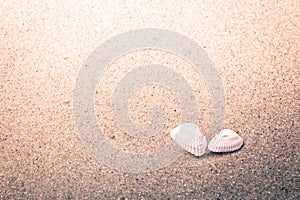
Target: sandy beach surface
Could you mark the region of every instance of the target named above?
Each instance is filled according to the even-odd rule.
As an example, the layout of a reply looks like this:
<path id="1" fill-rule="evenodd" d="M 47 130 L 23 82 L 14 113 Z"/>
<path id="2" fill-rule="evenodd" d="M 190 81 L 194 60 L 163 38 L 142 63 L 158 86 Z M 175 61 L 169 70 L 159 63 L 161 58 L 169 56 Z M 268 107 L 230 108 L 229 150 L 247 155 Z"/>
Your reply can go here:
<path id="1" fill-rule="evenodd" d="M 71 1 L 28 1 L 0 1 L 0 8 L 0 156 L 0 199 L 300 199 L 300 122 L 300 0 L 274 1 L 173 1 L 99 1 L 93 0 Z M 230 128 L 243 137 L 245 144 L 241 150 L 230 154 L 217 154 L 209 153 L 200 159 L 186 152 L 175 161 L 160 169 L 146 172 L 134 173 L 118 169 L 100 161 L 87 147 L 80 137 L 78 125 L 74 119 L 74 90 L 79 73 L 85 61 L 98 46 L 118 34 L 143 28 L 155 28 L 168 30 L 179 33 L 196 42 L 209 56 L 217 68 L 225 90 L 225 108 L 226 116 L 223 128 Z M 178 99 L 171 90 L 159 84 L 146 84 L 134 91 L 128 100 L 128 117 L 135 123 L 143 127 L 151 124 L 151 106 L 158 104 L 164 108 L 166 121 L 162 130 L 156 135 L 145 138 L 135 137 L 122 130 L 115 121 L 112 99 L 114 89 L 122 77 L 138 66 L 156 63 L 169 67 L 181 74 L 193 90 L 198 106 L 194 111 L 199 113 L 197 124 L 205 134 L 210 126 L 212 100 L 207 85 L 191 64 L 182 58 L 168 52 L 148 49 L 127 53 L 115 59 L 103 74 L 95 90 L 94 106 L 98 125 L 110 143 L 125 151 L 137 153 L 154 151 L 172 142 L 168 132 L 180 123 L 183 113 Z"/>

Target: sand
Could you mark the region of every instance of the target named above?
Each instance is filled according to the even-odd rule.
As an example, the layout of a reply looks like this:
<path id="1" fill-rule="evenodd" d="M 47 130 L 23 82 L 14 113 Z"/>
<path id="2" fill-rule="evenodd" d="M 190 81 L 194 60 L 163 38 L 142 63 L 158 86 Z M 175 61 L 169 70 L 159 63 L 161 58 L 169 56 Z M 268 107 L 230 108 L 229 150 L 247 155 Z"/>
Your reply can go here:
<path id="1" fill-rule="evenodd" d="M 299 141 L 300 99 L 300 40 L 300 4 L 298 0 L 278 1 L 236 1 L 228 3 L 224 1 L 207 2 L 133 1 L 99 1 L 86 0 L 69 2 L 57 1 L 50 2 L 34 1 L 1 1 L 0 6 L 0 65 L 1 69 L 0 100 L 0 199 L 265 199 L 300 199 L 299 161 L 300 155 Z M 98 161 L 81 140 L 74 118 L 73 105 L 73 93 L 78 74 L 84 62 L 101 43 L 120 33 L 141 28 L 160 28 L 177 32 L 195 41 L 206 51 L 217 68 L 224 84 L 226 103 L 226 116 L 223 127 L 237 131 L 245 139 L 245 145 L 242 150 L 231 154 L 209 154 L 202 158 L 198 158 L 186 153 L 176 161 L 164 168 L 143 173 L 131 173 L 118 170 Z M 172 141 L 167 132 L 180 122 L 181 112 L 178 100 L 170 91 L 162 87 L 145 86 L 135 92 L 129 102 L 129 114 L 132 120 L 141 125 L 149 125 L 149 110 L 153 102 L 159 102 L 165 109 L 168 118 L 163 131 L 150 139 L 140 139 L 129 136 L 114 123 L 110 98 L 118 77 L 126 74 L 133 65 L 138 66 L 146 63 L 159 62 L 172 66 L 186 78 L 194 92 L 199 105 L 199 126 L 204 133 L 209 126 L 210 106 L 211 98 L 200 76 L 186 63 L 168 53 L 151 51 L 138 52 L 122 56 L 107 70 L 103 80 L 99 83 L 95 97 L 95 112 L 98 116 L 99 125 L 112 143 L 127 151 L 140 152 L 151 151 Z"/>

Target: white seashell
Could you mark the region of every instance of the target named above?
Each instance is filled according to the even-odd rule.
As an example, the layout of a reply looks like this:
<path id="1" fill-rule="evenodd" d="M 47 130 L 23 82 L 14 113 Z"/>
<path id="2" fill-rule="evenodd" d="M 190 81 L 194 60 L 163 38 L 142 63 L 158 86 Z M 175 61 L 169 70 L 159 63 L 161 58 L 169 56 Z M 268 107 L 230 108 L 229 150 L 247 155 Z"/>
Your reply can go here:
<path id="1" fill-rule="evenodd" d="M 241 148 L 243 144 L 243 139 L 235 132 L 229 129 L 224 129 L 211 140 L 208 145 L 208 149 L 213 152 L 230 152 L 235 151 Z"/>
<path id="2" fill-rule="evenodd" d="M 204 154 L 207 147 L 207 142 L 206 138 L 200 131 L 197 125 L 192 123 L 184 123 L 171 130 L 170 135 L 173 140 L 185 150 L 196 156 L 201 156 Z"/>

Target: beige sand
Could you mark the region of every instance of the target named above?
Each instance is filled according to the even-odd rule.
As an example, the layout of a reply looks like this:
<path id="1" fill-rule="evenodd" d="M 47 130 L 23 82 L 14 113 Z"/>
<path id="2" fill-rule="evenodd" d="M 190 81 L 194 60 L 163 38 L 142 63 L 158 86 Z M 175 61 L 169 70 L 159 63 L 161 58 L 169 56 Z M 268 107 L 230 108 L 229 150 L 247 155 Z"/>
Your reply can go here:
<path id="1" fill-rule="evenodd" d="M 1 23 L 0 36 L 1 95 L 0 108 L 0 199 L 84 199 L 108 198 L 149 199 L 293 199 L 300 198 L 299 189 L 299 165 L 300 151 L 299 147 L 300 93 L 300 40 L 300 4 L 298 0 L 278 1 L 237 1 L 229 3 L 222 1 L 209 2 L 191 1 L 172 2 L 168 1 L 100 1 L 85 0 L 68 2 L 58 1 L 47 3 L 40 1 L 0 1 L 0 19 Z M 96 47 L 106 40 L 120 33 L 131 30 L 150 27 L 161 28 L 178 32 L 198 42 L 208 53 L 218 69 L 223 80 L 226 92 L 226 119 L 224 127 L 237 131 L 245 139 L 245 146 L 241 151 L 224 155 L 210 155 L 200 159 L 186 154 L 168 167 L 147 173 L 135 174 L 122 172 L 111 168 L 97 161 L 80 140 L 73 118 L 73 91 L 77 75 L 84 61 Z M 135 93 L 129 104 L 131 119 L 143 125 L 149 122 L 148 109 L 152 102 L 159 102 L 164 105 L 169 120 L 164 132 L 151 139 L 143 140 L 129 137 L 117 128 L 111 120 L 111 103 L 109 99 L 117 77 L 127 72 L 131 66 L 154 62 L 168 63 L 184 74 L 193 89 L 199 102 L 199 111 L 202 116 L 198 126 L 205 132 L 208 126 L 210 99 L 204 84 L 195 72 L 181 60 L 170 55 L 153 51 L 145 51 L 123 57 L 114 63 L 98 87 L 99 92 L 96 96 L 95 108 L 97 114 L 105 117 L 98 119 L 112 142 L 127 150 L 139 152 L 154 149 L 170 141 L 168 130 L 176 125 L 180 117 L 180 110 L 176 98 L 168 91 L 163 88 L 145 87 Z M 144 100 L 137 106 L 138 99 Z"/>

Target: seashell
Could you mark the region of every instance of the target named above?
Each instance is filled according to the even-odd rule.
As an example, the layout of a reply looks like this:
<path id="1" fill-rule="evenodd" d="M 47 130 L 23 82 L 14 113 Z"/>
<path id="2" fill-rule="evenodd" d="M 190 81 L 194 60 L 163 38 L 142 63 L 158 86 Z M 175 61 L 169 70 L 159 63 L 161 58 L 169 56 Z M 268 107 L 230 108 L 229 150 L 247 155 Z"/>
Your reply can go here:
<path id="1" fill-rule="evenodd" d="M 208 145 L 208 149 L 213 152 L 230 152 L 238 150 L 242 147 L 243 143 L 243 139 L 235 132 L 229 129 L 224 129 L 211 140 Z"/>
<path id="2" fill-rule="evenodd" d="M 196 156 L 201 156 L 205 153 L 207 146 L 207 142 L 206 138 L 200 131 L 197 125 L 192 123 L 184 123 L 171 130 L 170 135 L 173 140 L 185 150 Z"/>

